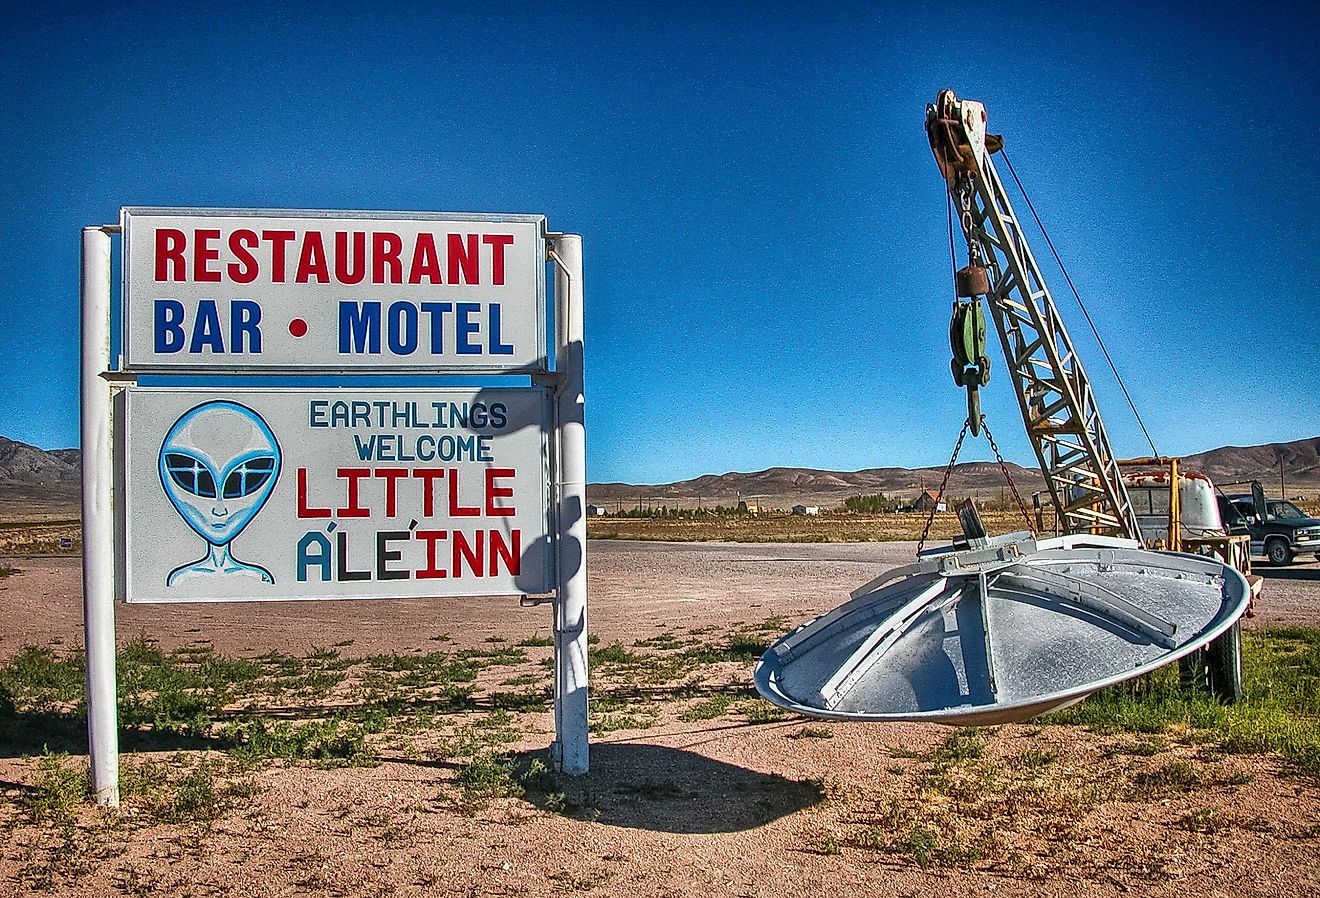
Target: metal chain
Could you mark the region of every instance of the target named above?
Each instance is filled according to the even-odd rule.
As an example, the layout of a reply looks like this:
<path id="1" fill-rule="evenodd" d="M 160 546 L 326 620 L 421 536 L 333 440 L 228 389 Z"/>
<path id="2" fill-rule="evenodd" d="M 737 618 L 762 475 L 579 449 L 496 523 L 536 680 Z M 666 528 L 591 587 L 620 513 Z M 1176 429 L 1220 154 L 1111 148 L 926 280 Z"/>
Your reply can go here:
<path id="1" fill-rule="evenodd" d="M 1026 522 L 1028 531 L 1034 532 L 1035 529 L 1032 520 L 1024 502 L 1017 489 L 1010 475 L 1005 461 L 1001 454 L 983 415 L 980 423 L 986 434 L 989 443 L 1005 479 L 1011 491 Z"/>
<path id="2" fill-rule="evenodd" d="M 934 501 L 932 505 L 917 547 L 917 553 L 919 557 L 930 531 L 939 502 L 943 495 L 965 438 L 970 428 L 971 422 L 969 417 L 964 424 L 958 438 L 952 454 L 944 473 L 943 477 Z"/>
<path id="3" fill-rule="evenodd" d="M 958 183 L 956 189 L 960 223 L 968 242 L 969 258 L 969 264 L 975 266 L 982 266 L 982 255 L 980 243 L 973 234 L 974 222 L 972 207 L 972 185 L 969 177 Z"/>

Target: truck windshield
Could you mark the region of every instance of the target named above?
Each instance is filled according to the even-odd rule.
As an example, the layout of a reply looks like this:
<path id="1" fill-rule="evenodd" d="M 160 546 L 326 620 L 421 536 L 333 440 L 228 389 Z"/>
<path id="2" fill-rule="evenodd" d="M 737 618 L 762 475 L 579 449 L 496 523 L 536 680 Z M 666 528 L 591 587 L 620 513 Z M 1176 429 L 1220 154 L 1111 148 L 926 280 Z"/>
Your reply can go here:
<path id="1" fill-rule="evenodd" d="M 1308 517 L 1291 502 L 1283 501 L 1269 501 L 1267 504 L 1267 510 L 1270 517 L 1283 519 L 1294 518 L 1303 518 Z"/>

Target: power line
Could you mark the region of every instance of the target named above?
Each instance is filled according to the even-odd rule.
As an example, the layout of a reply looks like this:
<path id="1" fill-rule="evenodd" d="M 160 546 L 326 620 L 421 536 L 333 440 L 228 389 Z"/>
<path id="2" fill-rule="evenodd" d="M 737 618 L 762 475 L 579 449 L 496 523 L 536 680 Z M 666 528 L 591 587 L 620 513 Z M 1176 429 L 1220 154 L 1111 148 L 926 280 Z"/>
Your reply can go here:
<path id="1" fill-rule="evenodd" d="M 1066 281 L 1081 311 L 1129 405 L 1139 426 L 1149 445 L 1154 456 L 1160 455 L 1110 354 L 1079 294 L 1068 272 L 1025 189 L 1005 151 L 1001 149 L 999 154 L 1004 160 L 1014 180 Z"/>

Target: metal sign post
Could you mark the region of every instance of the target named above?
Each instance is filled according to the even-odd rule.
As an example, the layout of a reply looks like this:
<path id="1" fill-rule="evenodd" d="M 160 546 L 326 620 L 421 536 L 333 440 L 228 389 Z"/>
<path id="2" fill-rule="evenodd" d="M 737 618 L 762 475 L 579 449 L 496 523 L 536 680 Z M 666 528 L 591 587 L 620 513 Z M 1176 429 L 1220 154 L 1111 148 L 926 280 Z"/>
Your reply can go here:
<path id="1" fill-rule="evenodd" d="M 110 371 L 111 251 L 110 228 L 87 227 L 82 230 L 81 276 L 81 413 L 83 568 L 88 729 L 92 792 L 98 805 L 115 807 L 119 805 L 114 595 L 114 526 L 112 506 L 113 465 L 111 384 L 103 376 Z"/>
<path id="2" fill-rule="evenodd" d="M 556 370 L 559 378 L 556 406 L 558 449 L 556 454 L 557 482 L 558 587 L 555 608 L 555 713 L 557 738 L 551 754 L 556 767 L 569 774 L 587 773 L 589 736 L 588 705 L 587 553 L 585 486 L 586 480 L 583 351 L 583 300 L 581 238 L 576 235 L 557 236 L 551 257 L 556 264 L 557 340 Z"/>
<path id="3" fill-rule="evenodd" d="M 84 229 L 82 255 L 82 410 L 84 573 L 89 742 L 93 790 L 100 805 L 119 804 L 114 603 L 519 595 L 554 593 L 555 769 L 574 775 L 588 771 L 585 467 L 581 237 L 546 233 L 544 216 L 134 208 L 123 210 L 122 365 L 111 370 L 111 226 Z M 531 375 L 532 387 L 345 387 L 342 375 Z M 555 263 L 556 333 L 551 350 L 544 327 L 546 261 Z M 197 374 L 244 378 L 244 386 L 171 386 L 169 380 Z M 320 386 L 288 388 L 288 375 L 314 375 Z M 157 386 L 138 386 L 139 374 L 153 374 Z"/>

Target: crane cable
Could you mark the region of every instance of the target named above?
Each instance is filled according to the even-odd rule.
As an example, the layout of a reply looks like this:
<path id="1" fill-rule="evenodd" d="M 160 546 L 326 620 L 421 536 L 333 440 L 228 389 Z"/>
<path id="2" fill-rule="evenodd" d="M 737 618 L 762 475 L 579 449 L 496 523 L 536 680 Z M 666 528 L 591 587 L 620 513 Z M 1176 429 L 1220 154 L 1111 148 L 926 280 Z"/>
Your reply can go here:
<path id="1" fill-rule="evenodd" d="M 946 202 L 948 222 L 948 233 L 951 261 L 951 270 L 954 276 L 954 304 L 956 305 L 958 299 L 956 285 L 956 275 L 958 268 L 955 244 L 953 218 L 953 201 L 952 194 L 946 190 Z"/>
<path id="2" fill-rule="evenodd" d="M 1116 366 L 1055 247 L 1036 210 L 1005 151 L 1001 149 L 998 154 L 1004 161 L 1030 211 L 1066 281 L 1081 311 L 1127 401 L 1142 432 L 1151 448 L 1152 453 L 1156 458 L 1160 456 L 1141 416 Z"/>

